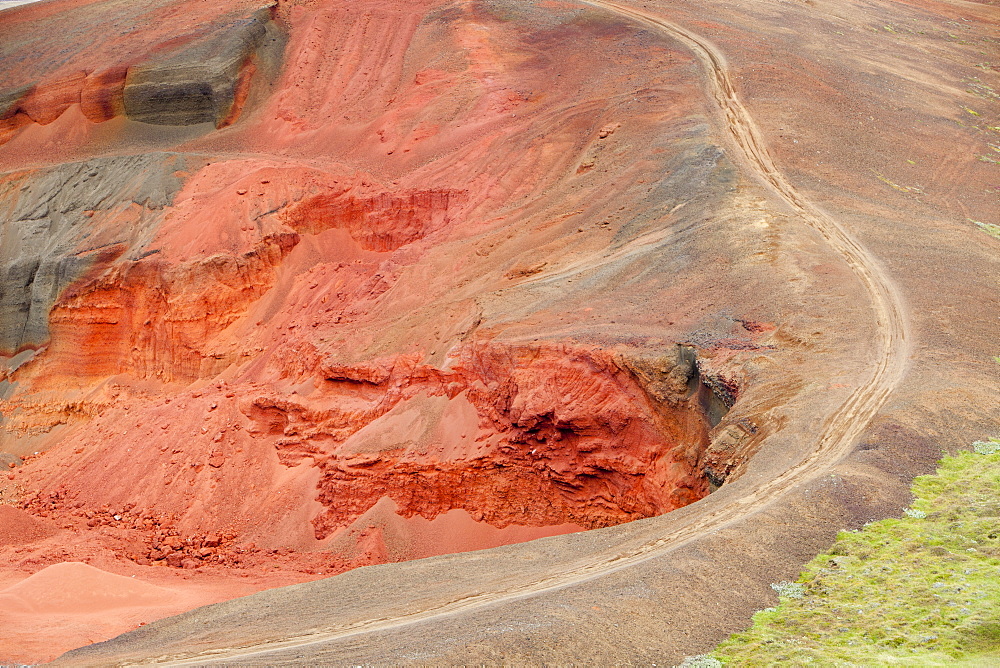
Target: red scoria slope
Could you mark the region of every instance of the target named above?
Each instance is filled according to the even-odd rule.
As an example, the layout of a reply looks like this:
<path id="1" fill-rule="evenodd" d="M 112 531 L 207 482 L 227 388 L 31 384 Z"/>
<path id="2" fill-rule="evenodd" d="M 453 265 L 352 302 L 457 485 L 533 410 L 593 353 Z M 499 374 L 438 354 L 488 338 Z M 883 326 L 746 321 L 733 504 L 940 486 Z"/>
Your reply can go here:
<path id="1" fill-rule="evenodd" d="M 196 605 L 369 564 L 500 545 L 662 514 L 699 499 L 728 474 L 726 458 L 704 459 L 711 431 L 740 392 L 738 364 L 777 344 L 769 305 L 795 296 L 791 289 L 759 296 L 747 276 L 691 276 L 698 257 L 721 268 L 745 253 L 740 241 L 705 245 L 694 231 L 739 196 L 739 207 L 761 212 L 761 203 L 733 190 L 734 173 L 710 136 L 693 57 L 638 28 L 574 4 L 505 5 L 445 2 L 205 3 L 163 0 L 104 29 L 117 3 L 76 0 L 18 8 L 3 25 L 5 59 L 22 63 L 17 74 L 5 73 L 0 186 L 8 290 L 0 301 L 4 364 L 0 448 L 12 468 L 1 486 L 29 537 L 0 540 L 3 581 L 13 585 L 0 592 L 0 660 L 37 661 Z M 153 606 L 148 587 L 125 603 L 102 602 L 62 615 L 30 605 L 41 589 L 80 575 L 62 562 L 84 562 L 109 573 L 87 575 L 95 582 L 125 574 L 172 592 Z M 757 431 L 752 420 L 716 425 L 732 444 Z M 37 35 L 68 34 L 65 53 L 31 49 Z M 709 288 L 726 288 L 739 304 L 720 316 Z"/>

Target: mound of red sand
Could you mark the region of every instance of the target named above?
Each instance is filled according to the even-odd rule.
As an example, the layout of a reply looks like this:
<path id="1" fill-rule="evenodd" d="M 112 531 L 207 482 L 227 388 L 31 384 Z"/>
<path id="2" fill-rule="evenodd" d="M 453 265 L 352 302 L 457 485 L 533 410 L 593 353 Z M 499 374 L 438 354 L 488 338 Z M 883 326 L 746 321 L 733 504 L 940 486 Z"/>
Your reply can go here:
<path id="1" fill-rule="evenodd" d="M 47 523 L 20 509 L 7 505 L 0 505 L 0 546 L 17 545 L 42 540 L 56 533 L 55 529 Z"/>
<path id="2" fill-rule="evenodd" d="M 19 583 L 0 591 L 0 611 L 10 614 L 47 613 L 72 615 L 77 614 L 96 614 L 117 608 L 132 607 L 167 606 L 171 603 L 171 593 L 166 589 L 128 577 L 111 574 L 83 563 L 67 562 L 47 567 Z"/>

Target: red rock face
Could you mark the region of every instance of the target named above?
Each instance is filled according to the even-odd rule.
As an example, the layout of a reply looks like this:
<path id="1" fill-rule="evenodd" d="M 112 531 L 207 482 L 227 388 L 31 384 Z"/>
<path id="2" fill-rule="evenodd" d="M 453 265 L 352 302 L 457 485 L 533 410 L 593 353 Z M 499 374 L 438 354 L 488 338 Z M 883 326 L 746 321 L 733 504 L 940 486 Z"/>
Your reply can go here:
<path id="1" fill-rule="evenodd" d="M 290 4 L 270 12 L 287 42 L 279 68 L 256 57 L 240 62 L 232 77 L 232 107 L 215 126 L 166 131 L 122 117 L 122 96 L 134 66 L 199 44 L 196 17 L 211 31 L 257 11 L 238 3 L 161 3 L 152 14 L 183 17 L 184 30 L 148 20 L 140 31 L 79 51 L 75 74 L 51 67 L 3 120 L 0 166 L 9 171 L 0 199 L 11 221 L 33 221 L 0 260 L 41 257 L 4 314 L 14 324 L 42 312 L 36 338 L 12 336 L 0 448 L 27 459 L 5 479 L 5 492 L 27 512 L 61 526 L 68 555 L 143 575 L 158 565 L 209 573 L 223 580 L 249 575 L 257 589 L 368 564 L 478 548 L 609 525 L 669 512 L 709 493 L 701 458 L 712 427 L 706 396 L 731 404 L 739 383 L 701 384 L 691 356 L 676 345 L 705 335 L 705 296 L 684 284 L 688 250 L 672 259 L 662 251 L 666 237 L 712 218 L 715 198 L 728 197 L 731 174 L 710 140 L 691 56 L 599 12 L 551 3 L 517 9 L 432 2 Z M 753 332 L 734 320 L 697 354 L 726 349 L 725 364 L 756 347 Z M 81 2 L 65 14 L 89 30 L 110 4 Z M 29 556 L 36 567 L 60 561 L 41 542 Z M 25 567 L 28 557 L 4 553 L 10 568 Z M 623 213 L 622 198 L 639 203 L 637 215 Z M 117 57 L 90 67 L 118 42 Z M 576 44 L 584 37 L 592 47 L 583 59 Z M 43 271 L 52 252 L 66 261 Z M 59 166 L 68 150 L 81 162 Z"/>
<path id="2" fill-rule="evenodd" d="M 139 378 L 188 381 L 213 375 L 221 365 L 212 363 L 213 355 L 204 349 L 206 341 L 224 330 L 244 313 L 247 307 L 273 286 L 277 266 L 298 241 L 298 236 L 290 233 L 265 237 L 254 249 L 240 256 L 217 256 L 171 266 L 153 256 L 133 263 L 97 263 L 104 272 L 97 278 L 84 280 L 65 291 L 49 315 L 53 342 L 46 355 L 53 373 L 81 379 L 128 373 Z"/>
<path id="3" fill-rule="evenodd" d="M 55 468 L 35 466 L 21 479 L 40 489 L 55 489 L 87 508 L 132 506 L 164 516 L 183 511 L 177 528 L 190 535 L 217 527 L 237 527 L 266 546 L 310 545 L 355 524 L 382 499 L 391 500 L 399 517 L 433 519 L 455 509 L 494 527 L 574 525 L 588 529 L 667 512 L 707 493 L 707 482 L 695 466 L 708 429 L 695 407 L 683 402 L 669 411 L 655 405 L 633 377 L 607 353 L 587 348 L 519 346 L 485 343 L 461 351 L 450 370 L 443 371 L 403 356 L 350 367 L 319 362 L 296 380 L 314 387 L 308 396 L 280 394 L 248 382 L 226 383 L 171 400 L 142 399 L 104 412 L 90 428 L 42 458 L 63 463 Z M 265 494 L 245 503 L 235 503 L 243 489 Z M 137 479 L 161 479 L 166 483 L 136 489 Z M 308 523 L 290 524 L 289 514 L 313 517 Z M 192 423 L 190 414 L 205 415 Z"/>
<path id="4" fill-rule="evenodd" d="M 53 122 L 67 110 L 71 105 L 80 103 L 81 91 L 87 78 L 85 72 L 76 72 L 66 77 L 37 86 L 28 93 L 20 102 L 19 111 L 25 114 L 33 122 L 42 125 L 47 125 Z"/>
<path id="5" fill-rule="evenodd" d="M 272 433 L 280 428 L 284 437 L 276 443 L 282 463 L 293 466 L 307 456 L 322 472 L 319 500 L 328 510 L 313 521 L 318 540 L 367 512 L 374 497 L 390 497 L 404 517 L 418 515 L 430 519 L 456 507 L 493 526 L 574 524 L 592 528 L 662 513 L 691 502 L 707 492 L 707 482 L 696 470 L 698 447 L 706 439 L 705 423 L 692 419 L 685 434 L 683 409 L 669 416 L 659 415 L 637 383 L 605 354 L 584 349 L 495 346 L 487 343 L 463 352 L 452 373 L 440 374 L 403 364 L 404 372 L 421 382 L 403 381 L 403 399 L 333 450 L 322 448 L 323 434 L 314 432 L 306 413 L 290 421 L 288 407 L 269 406 L 263 418 Z M 334 377 L 327 382 L 390 387 L 400 382 L 397 365 L 383 382 Z"/>
<path id="6" fill-rule="evenodd" d="M 108 121 L 123 114 L 123 106 L 122 99 L 127 71 L 127 66 L 117 65 L 97 72 L 93 72 L 87 75 L 80 93 L 81 110 L 86 118 L 93 123 L 100 123 Z"/>
<path id="7" fill-rule="evenodd" d="M 359 198 L 343 190 L 311 196 L 289 207 L 285 215 L 285 223 L 298 232 L 317 234 L 328 229 L 345 229 L 361 248 L 371 251 L 388 252 L 423 238 L 429 233 L 446 225 L 449 206 L 454 207 L 453 203 L 464 199 L 464 193 L 444 191 L 413 191 L 401 194 L 383 193 L 370 197 Z"/>

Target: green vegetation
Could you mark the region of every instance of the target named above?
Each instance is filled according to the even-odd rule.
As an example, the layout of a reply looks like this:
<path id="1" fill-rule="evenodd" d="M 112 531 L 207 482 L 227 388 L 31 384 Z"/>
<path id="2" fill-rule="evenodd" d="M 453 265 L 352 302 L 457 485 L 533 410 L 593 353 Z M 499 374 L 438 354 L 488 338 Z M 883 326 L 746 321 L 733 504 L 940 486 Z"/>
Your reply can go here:
<path id="1" fill-rule="evenodd" d="M 989 223 L 985 223 L 977 221 L 973 221 L 975 225 L 988 234 L 999 239 L 1000 239 L 1000 225 Z"/>
<path id="2" fill-rule="evenodd" d="M 869 170 L 881 181 L 893 188 L 902 192 L 917 194 L 923 194 L 923 189 L 918 186 L 906 186 L 895 183 L 880 173 L 873 169 Z"/>
<path id="3" fill-rule="evenodd" d="M 915 499 L 903 518 L 874 522 L 858 532 L 842 532 L 829 552 L 814 558 L 797 582 L 772 584 L 780 596 L 779 606 L 756 613 L 751 630 L 732 636 L 710 655 L 727 666 L 812 665 L 836 666 L 931 665 L 1000 665 L 1000 439 L 974 443 L 974 451 L 943 459 L 936 474 L 916 478 L 913 487 Z"/>

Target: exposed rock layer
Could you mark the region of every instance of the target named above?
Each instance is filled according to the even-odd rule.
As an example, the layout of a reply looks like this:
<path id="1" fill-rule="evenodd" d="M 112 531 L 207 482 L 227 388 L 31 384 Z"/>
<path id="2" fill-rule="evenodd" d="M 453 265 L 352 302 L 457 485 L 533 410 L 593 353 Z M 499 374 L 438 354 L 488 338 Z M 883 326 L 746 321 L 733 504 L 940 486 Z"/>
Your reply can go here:
<path id="1" fill-rule="evenodd" d="M 0 231 L 0 264 L 6 277 L 0 292 L 0 350 L 11 356 L 25 347 L 38 348 L 49 340 L 49 314 L 56 300 L 65 288 L 81 278 L 94 266 L 120 257 L 125 250 L 143 244 L 155 228 L 156 213 L 169 203 L 182 183 L 176 174 L 184 169 L 185 157 L 157 154 L 110 158 L 100 158 L 33 171 L 14 172 L 0 177 L 0 207 L 5 223 Z"/>
<path id="2" fill-rule="evenodd" d="M 125 114 L 133 120 L 162 125 L 188 125 L 210 122 L 218 126 L 228 125 L 238 118 L 249 89 L 250 81 L 256 68 L 253 61 L 266 39 L 277 40 L 269 9 L 262 9 L 246 20 L 227 27 L 221 33 L 185 46 L 180 52 L 158 61 L 129 68 L 123 84 L 121 99 Z"/>
<path id="3" fill-rule="evenodd" d="M 261 61 L 278 57 L 284 38 L 272 19 L 272 6 L 250 11 L 250 6 L 235 5 L 193 30 L 182 30 L 160 43 L 142 45 L 133 39 L 125 50 L 114 50 L 114 39 L 102 34 L 89 56 L 69 61 L 73 65 L 51 68 L 51 61 L 33 69 L 30 65 L 0 83 L 0 142 L 6 141 L 27 124 L 50 125 L 76 104 L 88 122 L 102 123 L 122 115 L 133 120 L 156 125 L 187 125 L 210 123 L 222 128 L 238 119 L 249 93 L 253 77 Z M 85 31 L 86 9 L 60 16 L 65 30 Z M 23 32 L 10 42 L 5 52 L 25 48 Z M 167 9 L 162 3 L 152 11 Z M 100 62 L 96 67 L 87 67 L 92 62 Z"/>

